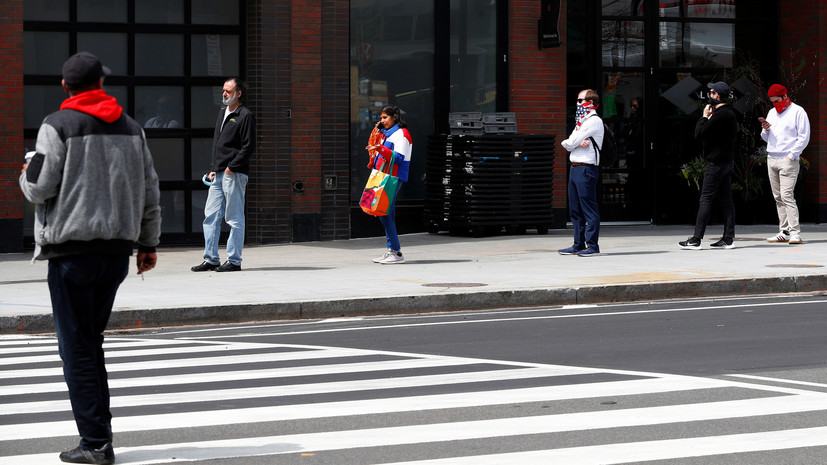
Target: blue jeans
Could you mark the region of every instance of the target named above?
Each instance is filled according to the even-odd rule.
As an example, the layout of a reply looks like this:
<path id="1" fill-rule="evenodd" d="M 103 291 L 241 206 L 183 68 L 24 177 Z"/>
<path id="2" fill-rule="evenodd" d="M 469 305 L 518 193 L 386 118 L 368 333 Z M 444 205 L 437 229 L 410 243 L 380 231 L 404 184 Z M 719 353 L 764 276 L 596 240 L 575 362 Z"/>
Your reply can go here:
<path id="1" fill-rule="evenodd" d="M 584 249 L 592 246 L 599 251 L 598 240 L 599 240 L 600 220 L 597 198 L 597 184 L 599 177 L 599 167 L 587 165 L 571 166 L 568 188 L 569 207 L 570 215 L 574 230 L 574 249 Z"/>
<path id="2" fill-rule="evenodd" d="M 385 230 L 387 242 L 387 248 L 393 252 L 397 252 L 401 251 L 401 247 L 399 241 L 395 221 L 395 202 L 398 198 L 404 182 L 400 180 L 398 184 L 397 191 L 393 204 L 390 207 L 387 215 L 378 217 Z"/>
<path id="3" fill-rule="evenodd" d="M 81 439 L 80 446 L 84 448 L 99 448 L 112 440 L 110 398 L 103 348 L 103 334 L 108 322 L 117 290 L 128 273 L 129 255 L 78 255 L 50 259 L 48 267 L 48 280 L 58 341 L 59 354 L 63 362 L 64 377 L 67 384 L 73 413 Z"/>
<path id="4" fill-rule="evenodd" d="M 231 228 L 227 244 L 228 261 L 236 265 L 240 265 L 245 232 L 244 201 L 248 175 L 240 173 L 234 173 L 228 176 L 222 171 L 216 173 L 214 181 L 209 189 L 205 209 L 205 218 L 203 224 L 203 229 L 205 240 L 205 249 L 203 257 L 205 261 L 214 265 L 220 264 L 220 259 L 218 247 L 221 230 L 222 217 Z"/>

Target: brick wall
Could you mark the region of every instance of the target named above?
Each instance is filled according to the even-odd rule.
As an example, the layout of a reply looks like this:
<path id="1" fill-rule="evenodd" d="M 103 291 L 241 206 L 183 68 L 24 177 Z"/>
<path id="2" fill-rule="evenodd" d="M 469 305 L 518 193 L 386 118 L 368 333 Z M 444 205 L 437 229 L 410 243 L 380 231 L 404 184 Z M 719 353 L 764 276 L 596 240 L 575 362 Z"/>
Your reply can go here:
<path id="1" fill-rule="evenodd" d="M 248 203 L 248 242 L 263 243 L 349 238 L 348 156 L 349 146 L 349 100 L 348 86 L 349 0 L 256 0 L 249 2 L 247 44 L 248 71 L 251 88 L 249 105 L 257 116 L 259 145 L 249 188 Z M 337 176 L 338 186 L 334 191 L 324 190 L 323 177 L 328 174 Z M 298 182 L 302 185 L 301 193 L 292 187 Z"/>
<path id="2" fill-rule="evenodd" d="M 510 1 L 509 49 L 510 69 L 510 110 L 516 113 L 520 133 L 537 134 L 554 134 L 556 138 L 555 154 L 556 158 L 553 183 L 554 193 L 553 208 L 564 216 L 567 203 L 566 176 L 566 152 L 558 144 L 567 136 L 565 115 L 566 99 L 565 91 L 566 87 L 566 0 L 561 0 L 561 10 L 559 23 L 560 35 L 563 45 L 555 48 L 538 49 L 537 38 L 541 2 L 537 0 Z"/>
<path id="3" fill-rule="evenodd" d="M 805 195 L 802 216 L 803 221 L 827 222 L 827 158 L 824 154 L 827 147 L 827 93 L 822 91 L 827 83 L 827 64 L 824 60 L 827 56 L 827 0 L 779 0 L 779 9 L 781 21 L 780 32 L 780 59 L 789 61 L 790 53 L 795 53 L 795 60 L 801 68 L 801 78 L 808 82 L 796 101 L 806 109 L 811 125 L 811 141 L 803 155 L 811 161 L 811 168 L 805 175 Z M 804 59 L 803 63 L 797 60 Z"/>
<path id="4" fill-rule="evenodd" d="M 23 136 L 23 119 L 19 111 L 7 111 L 0 114 L 0 253 L 18 252 L 22 250 L 22 233 L 24 199 L 17 183 L 24 153 Z M 23 0 L 4 0 L 0 5 L 0 95 L 7 108 L 19 109 L 23 107 Z"/>

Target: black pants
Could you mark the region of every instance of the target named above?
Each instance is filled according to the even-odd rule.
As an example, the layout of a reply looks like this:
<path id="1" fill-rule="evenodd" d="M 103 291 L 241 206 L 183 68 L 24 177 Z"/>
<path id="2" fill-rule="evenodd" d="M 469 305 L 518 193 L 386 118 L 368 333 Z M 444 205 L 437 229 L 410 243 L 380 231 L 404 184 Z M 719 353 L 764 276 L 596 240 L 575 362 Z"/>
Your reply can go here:
<path id="1" fill-rule="evenodd" d="M 128 273 L 129 255 L 80 255 L 56 258 L 49 261 L 48 278 L 60 356 L 63 361 L 63 369 L 75 420 L 81 437 L 80 446 L 84 448 L 98 448 L 112 440 L 109 390 L 103 350 L 103 334 L 110 316 L 117 289 Z"/>
<path id="2" fill-rule="evenodd" d="M 716 195 L 724 213 L 724 226 L 723 239 L 728 242 L 733 240 L 735 232 L 735 210 L 732 197 L 731 178 L 733 167 L 733 162 L 720 164 L 718 163 L 708 162 L 705 168 L 698 211 L 695 226 L 694 236 L 702 240 L 711 212 L 712 202 Z"/>

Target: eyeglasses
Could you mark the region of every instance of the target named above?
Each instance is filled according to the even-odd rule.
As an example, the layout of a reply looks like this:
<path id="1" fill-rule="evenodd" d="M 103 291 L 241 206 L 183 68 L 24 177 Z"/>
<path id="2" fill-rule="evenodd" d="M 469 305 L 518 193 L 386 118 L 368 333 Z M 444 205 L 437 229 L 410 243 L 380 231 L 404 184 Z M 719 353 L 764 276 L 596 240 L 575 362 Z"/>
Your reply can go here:
<path id="1" fill-rule="evenodd" d="M 582 102 L 587 100 L 588 99 L 578 98 L 577 101 L 577 103 L 582 103 Z"/>

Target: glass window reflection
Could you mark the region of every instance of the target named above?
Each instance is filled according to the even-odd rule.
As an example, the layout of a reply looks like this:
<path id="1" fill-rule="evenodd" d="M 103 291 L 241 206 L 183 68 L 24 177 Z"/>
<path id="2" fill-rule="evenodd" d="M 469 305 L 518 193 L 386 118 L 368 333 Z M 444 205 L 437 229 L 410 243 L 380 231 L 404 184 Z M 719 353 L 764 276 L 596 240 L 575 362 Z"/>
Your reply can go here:
<path id="1" fill-rule="evenodd" d="M 636 67 L 643 66 L 644 54 L 644 40 L 643 21 L 602 21 L 602 65 L 609 67 Z"/>
<path id="2" fill-rule="evenodd" d="M 125 23 L 127 20 L 127 2 L 107 0 L 77 0 L 77 17 L 79 22 L 110 22 Z"/>
<path id="3" fill-rule="evenodd" d="M 192 24 L 239 25 L 239 4 L 238 0 L 201 0 L 192 2 Z"/>
<path id="4" fill-rule="evenodd" d="M 222 87 L 218 86 L 204 87 L 199 87 L 193 86 L 191 90 L 191 119 L 193 128 L 215 128 L 218 112 L 221 107 L 222 95 Z"/>
<path id="5" fill-rule="evenodd" d="M 184 37 L 180 34 L 135 34 L 135 75 L 172 76 L 182 76 L 184 72 L 183 66 L 184 52 Z"/>
<path id="6" fill-rule="evenodd" d="M 23 48 L 24 46 L 24 74 L 30 74 L 53 75 L 60 75 L 63 63 L 69 56 L 69 37 L 68 33 L 62 32 L 44 32 L 24 31 Z M 56 84 L 59 85 L 59 79 Z"/>
<path id="7" fill-rule="evenodd" d="M 138 23 L 179 24 L 184 24 L 184 13 L 183 0 L 141 0 L 135 2 L 135 21 Z"/>
<path id="8" fill-rule="evenodd" d="M 178 233 L 185 232 L 185 203 L 186 197 L 184 191 L 165 191 L 161 190 L 160 200 L 162 220 L 162 233 Z"/>
<path id="9" fill-rule="evenodd" d="M 120 33 L 83 33 L 79 32 L 77 35 L 78 51 L 87 51 L 97 56 L 103 64 L 110 68 L 114 75 L 127 75 L 128 71 L 127 58 L 128 58 L 127 47 L 127 35 Z"/>
<path id="10" fill-rule="evenodd" d="M 174 129 L 183 127 L 183 87 L 135 87 L 135 119 L 146 128 L 159 129 Z"/>
<path id="11" fill-rule="evenodd" d="M 201 34 L 193 34 L 191 41 L 191 53 L 192 59 L 191 66 L 192 76 L 230 76 L 239 74 L 239 37 L 235 35 Z"/>
<path id="12" fill-rule="evenodd" d="M 664 17 L 708 18 L 729 19 L 735 19 L 736 4 L 735 0 L 674 0 L 659 2 L 659 16 Z"/>
<path id="13" fill-rule="evenodd" d="M 27 0 L 22 2 L 23 6 L 24 20 L 29 21 L 69 21 L 69 3 L 65 0 Z"/>
<path id="14" fill-rule="evenodd" d="M 602 0 L 602 16 L 643 16 L 644 4 L 644 0 Z"/>
<path id="15" fill-rule="evenodd" d="M 45 86 L 33 85 L 28 85 L 24 86 L 24 128 L 39 128 L 43 120 L 47 115 L 59 110 L 61 104 L 68 96 L 58 82 L 54 85 Z"/>
<path id="16" fill-rule="evenodd" d="M 734 25 L 719 23 L 695 23 L 663 22 L 660 26 L 661 30 L 660 53 L 660 65 L 665 67 L 726 68 L 733 66 L 734 58 Z"/>
<path id="17" fill-rule="evenodd" d="M 161 181 L 172 181 L 179 180 L 183 177 L 184 167 L 184 143 L 183 139 L 157 138 L 148 138 L 147 142 L 153 158 L 155 169 Z"/>
<path id="18" fill-rule="evenodd" d="M 212 138 L 193 138 L 191 142 L 191 180 L 201 180 L 204 174 L 208 173 L 210 171 L 212 146 Z"/>

